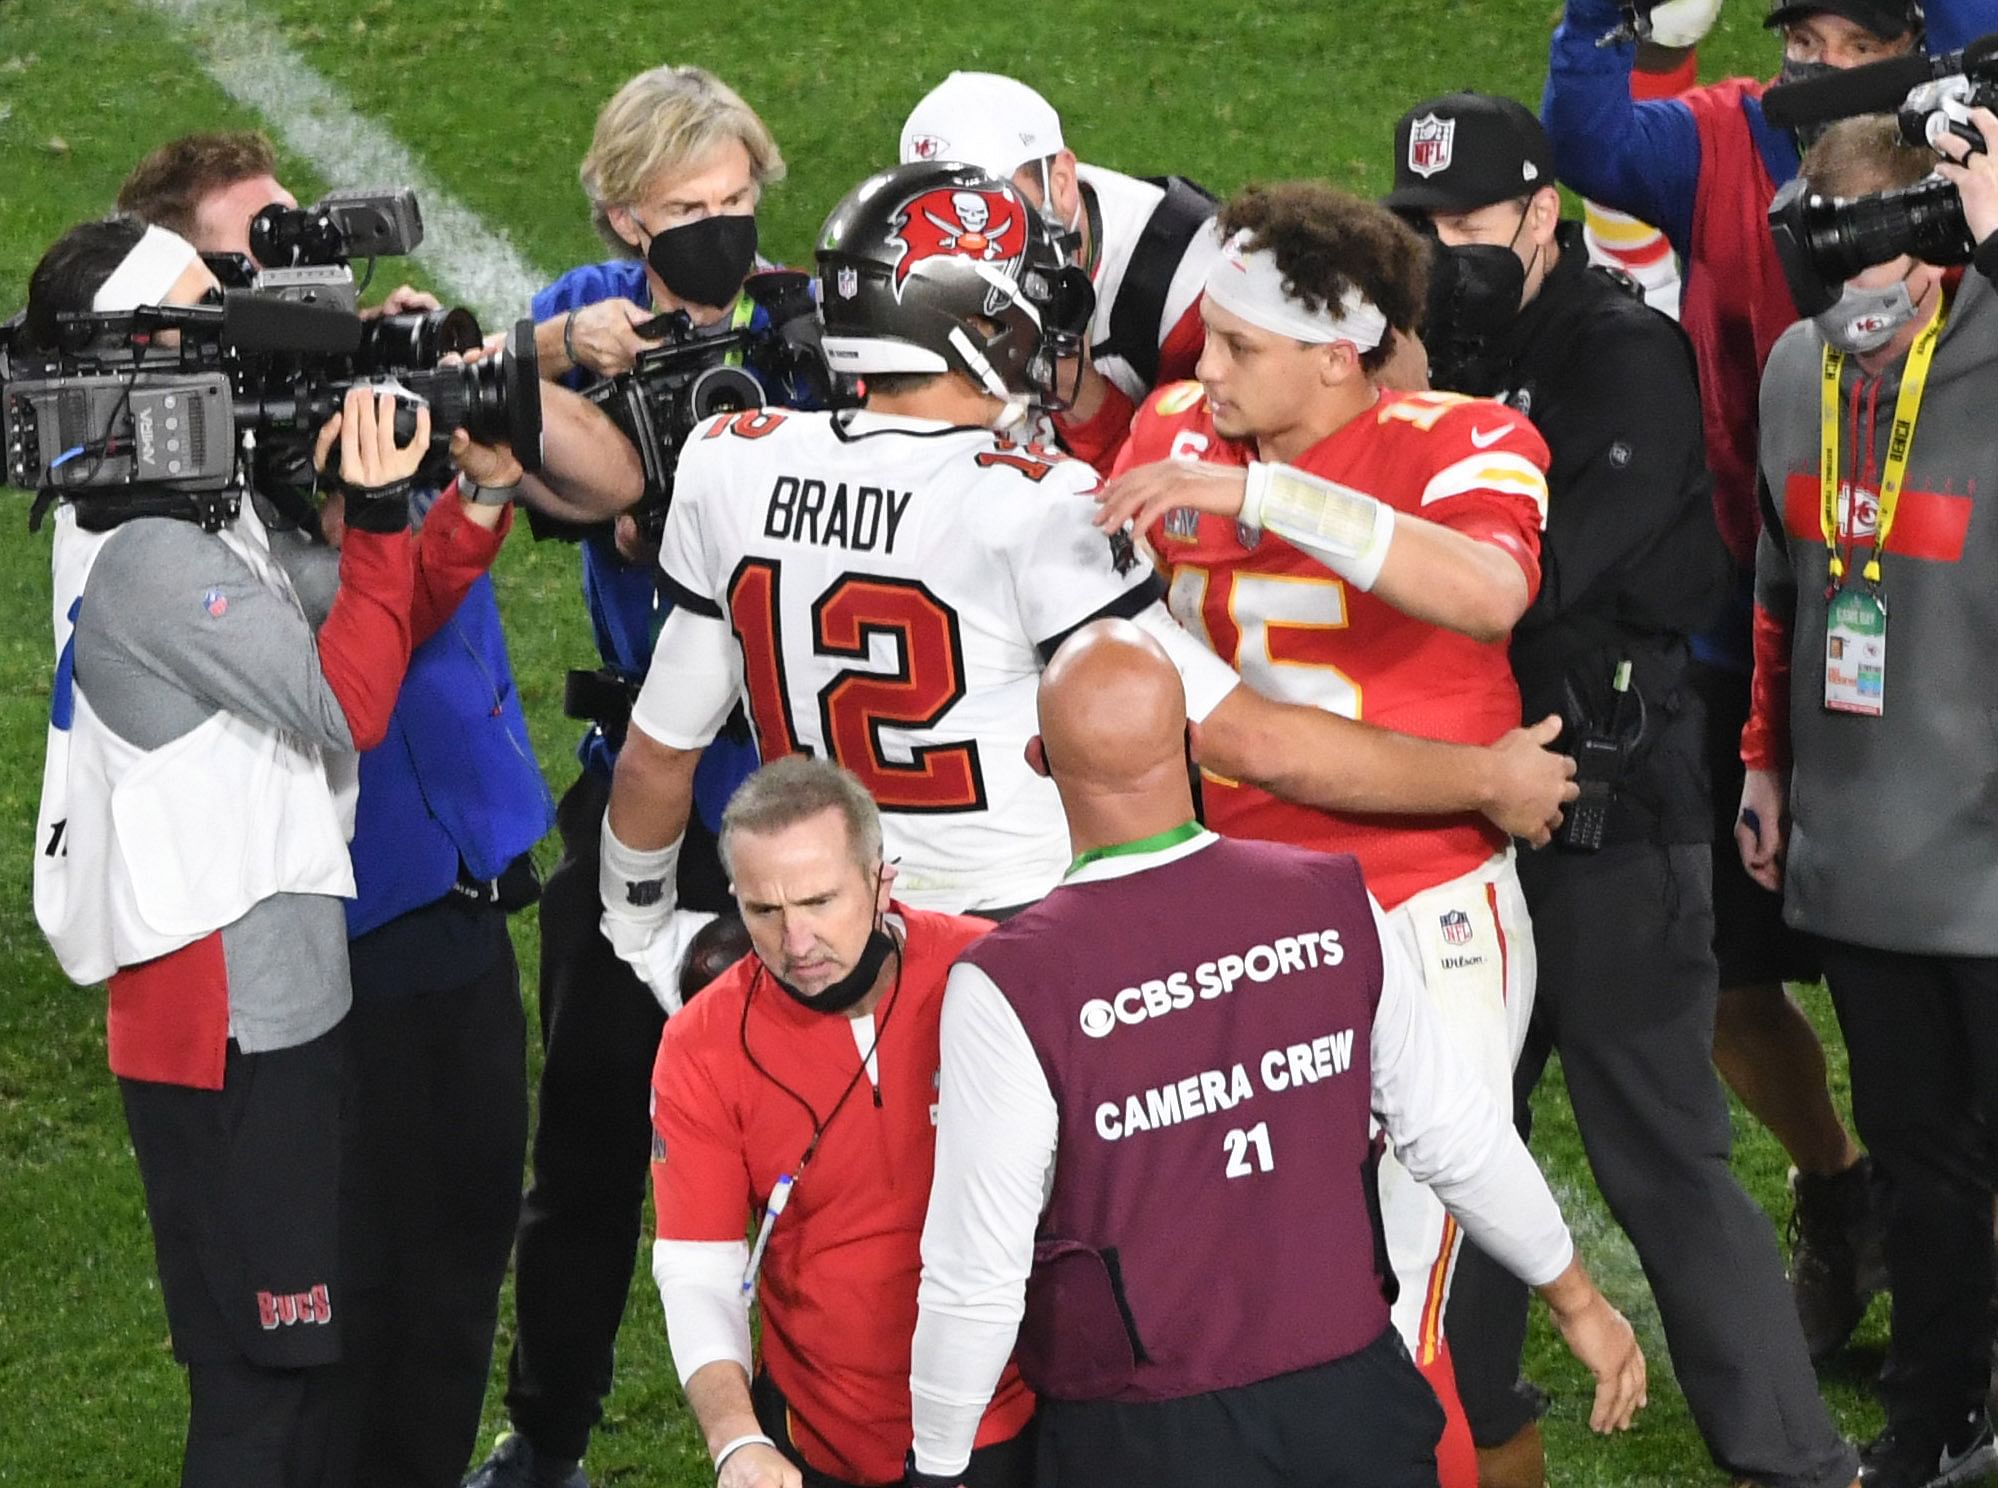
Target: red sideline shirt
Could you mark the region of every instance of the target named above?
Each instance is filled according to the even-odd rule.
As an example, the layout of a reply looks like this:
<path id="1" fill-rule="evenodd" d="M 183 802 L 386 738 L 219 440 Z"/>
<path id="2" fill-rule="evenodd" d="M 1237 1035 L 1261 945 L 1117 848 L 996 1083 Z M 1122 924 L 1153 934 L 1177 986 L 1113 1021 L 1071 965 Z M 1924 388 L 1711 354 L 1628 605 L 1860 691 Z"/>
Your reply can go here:
<path id="1" fill-rule="evenodd" d="M 1521 722 L 1521 704 L 1504 639 L 1486 644 L 1412 617 L 1347 584 L 1314 558 L 1272 534 L 1246 532 L 1231 520 L 1181 509 L 1153 524 L 1146 536 L 1167 574 L 1171 612 L 1265 696 L 1314 706 L 1395 731 L 1448 742 L 1487 745 Z M 1531 595 L 1538 589 L 1540 534 L 1546 519 L 1546 445 L 1525 417 L 1497 403 L 1447 393 L 1390 391 L 1295 462 L 1298 468 L 1374 496 L 1394 508 L 1498 547 L 1520 565 Z M 1356 855 L 1369 886 L 1385 908 L 1469 871 L 1504 849 L 1505 837 L 1480 816 L 1418 817 L 1331 813 L 1286 802 L 1255 788 L 1208 775 L 1203 786 L 1206 820 L 1218 832 Z M 1154 392 L 1136 418 L 1116 471 L 1171 457 L 1245 466 L 1254 458 L 1253 447 L 1218 436 L 1199 383 L 1183 383 Z"/>
<path id="2" fill-rule="evenodd" d="M 907 933 L 899 982 L 876 1007 L 878 1087 L 863 1076 L 834 1116 L 771 1234 L 758 1285 L 763 1317 L 759 1362 L 790 1403 L 792 1439 L 812 1468 L 855 1483 L 900 1483 L 912 1434 L 909 1377 L 921 1263 L 919 1248 L 933 1173 L 941 1008 L 948 969 L 963 948 L 991 928 L 987 921 L 896 906 Z M 659 1239 L 704 1242 L 737 1241 L 760 1215 L 779 1176 L 793 1172 L 812 1139 L 814 1120 L 779 1080 L 825 1121 L 861 1063 L 850 1020 L 803 1009 L 780 990 L 753 955 L 738 962 L 667 1023 L 653 1076 L 654 1127 L 659 1141 L 652 1167 Z M 1033 1413 L 1033 1398 L 1009 1363 L 976 1439 L 979 1446 L 1016 1436 Z"/>

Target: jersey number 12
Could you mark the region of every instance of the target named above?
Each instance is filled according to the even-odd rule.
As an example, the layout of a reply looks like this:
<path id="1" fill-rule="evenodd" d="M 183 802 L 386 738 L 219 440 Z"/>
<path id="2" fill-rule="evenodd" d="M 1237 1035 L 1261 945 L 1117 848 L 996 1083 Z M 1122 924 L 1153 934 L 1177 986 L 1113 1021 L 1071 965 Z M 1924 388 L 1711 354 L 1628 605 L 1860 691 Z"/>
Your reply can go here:
<path id="1" fill-rule="evenodd" d="M 882 809 L 917 814 L 981 809 L 987 802 L 977 744 L 973 741 L 915 747 L 907 764 L 889 759 L 882 748 L 881 730 L 932 728 L 965 693 L 964 659 L 957 614 L 918 580 L 847 574 L 836 579 L 812 604 L 812 648 L 816 655 L 868 660 L 873 636 L 889 636 L 897 653 L 897 668 L 883 672 L 856 666 L 841 669 L 818 693 L 821 735 L 832 758 L 858 778 Z M 764 761 L 803 751 L 791 713 L 778 615 L 781 562 L 750 557 L 738 567 L 728 587 L 728 612 L 743 656 L 749 709 Z"/>

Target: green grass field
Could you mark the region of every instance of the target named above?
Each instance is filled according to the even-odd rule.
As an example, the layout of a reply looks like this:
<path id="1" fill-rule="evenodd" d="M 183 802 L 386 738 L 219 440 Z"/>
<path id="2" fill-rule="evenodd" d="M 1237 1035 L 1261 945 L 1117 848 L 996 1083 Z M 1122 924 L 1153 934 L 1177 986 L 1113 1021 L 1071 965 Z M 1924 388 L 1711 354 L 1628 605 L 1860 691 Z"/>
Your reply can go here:
<path id="1" fill-rule="evenodd" d="M 18 308 L 37 255 L 68 224 L 107 209 L 123 174 L 153 144 L 192 129 L 263 126 L 279 137 L 287 181 L 303 200 L 327 184 L 372 185 L 286 141 L 287 107 L 260 114 L 212 79 L 233 66 L 302 62 L 415 154 L 429 178 L 499 231 L 542 277 L 600 254 L 574 175 L 598 106 L 628 74 L 666 60 L 702 63 L 729 79 L 770 122 L 792 166 L 762 211 L 766 253 L 804 263 L 819 219 L 850 183 L 892 158 L 901 116 L 950 67 L 989 67 L 1035 80 L 1063 112 L 1069 140 L 1087 160 L 1140 172 L 1181 171 L 1223 192 L 1250 180 L 1314 176 L 1369 193 L 1386 187 L 1393 119 L 1419 96 L 1470 85 L 1536 100 L 1555 0 L 1433 0 L 1425 6 L 1334 0 L 1311 8 L 1199 0 L 1172 6 L 1035 0 L 978 13 L 955 5 L 892 10 L 854 0 L 772 0 L 731 14 L 683 5 L 587 7 L 544 0 L 449 0 L 422 6 L 383 0 L 0 0 L 0 315 Z M 46 538 L 25 533 L 26 499 L 8 494 L 0 519 L 0 759 L 0 883 L 0 1484 L 157 1484 L 175 1481 L 185 1396 L 168 1348 L 136 1174 L 103 1052 L 103 994 L 64 982 L 30 916 L 28 862 L 50 673 Z M 1537 1145 L 1606 1291 L 1636 1319 L 1652 1362 L 1651 1407 L 1634 1433 L 1603 1446 L 1586 1434 L 1587 1391 L 1556 1340 L 1536 1324 L 1530 1369 L 1556 1397 L 1548 1428 L 1553 1482 L 1565 1485 L 1717 1483 L 1677 1393 L 1638 1265 L 1596 1198 L 1556 1079 L 1541 1091 Z M 681 1404 L 649 1280 L 641 1267 L 621 1344 L 619 1382 L 588 1463 L 600 1485 L 705 1485 L 713 1479 Z M 561 671 L 589 653 L 572 552 L 534 546 L 520 532 L 499 565 L 500 598 L 537 747 L 557 791 L 571 779 L 573 728 L 559 717 Z M 1864 1392 L 1885 1337 L 1878 1306 L 1854 1351 L 1825 1382 L 1846 1431 L 1863 1439 L 1878 1423 Z M 1746 3 L 1732 6 L 1703 53 L 1704 75 L 1773 70 L 1775 52 Z M 1738 1171 L 1780 1220 L 1784 1160 L 1772 1141 L 1737 1111 Z M 523 965 L 535 965 L 532 915 L 517 924 Z M 451 298 L 461 289 L 417 266 L 407 275 Z M 1827 1009 L 1810 1002 L 1838 1059 Z M 487 1425 L 502 1425 L 495 1388 Z"/>

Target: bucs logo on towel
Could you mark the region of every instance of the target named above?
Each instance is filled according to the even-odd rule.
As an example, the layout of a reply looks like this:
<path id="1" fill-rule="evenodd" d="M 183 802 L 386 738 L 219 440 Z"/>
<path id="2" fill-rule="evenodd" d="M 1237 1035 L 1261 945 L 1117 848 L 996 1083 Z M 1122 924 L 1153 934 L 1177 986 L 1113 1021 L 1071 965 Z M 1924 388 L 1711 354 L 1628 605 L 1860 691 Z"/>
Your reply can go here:
<path id="1" fill-rule="evenodd" d="M 897 215 L 894 242 L 902 246 L 891 280 L 898 300 L 907 277 L 917 264 L 939 257 L 962 257 L 989 264 L 1015 279 L 1026 250 L 1027 226 L 1018 203 L 1002 192 L 943 187 L 923 192 L 902 205 Z M 997 309 L 988 297 L 988 309 Z"/>
<path id="2" fill-rule="evenodd" d="M 1454 946 L 1461 946 L 1469 943 L 1473 936 L 1473 928 L 1469 918 L 1462 910 L 1451 910 L 1440 917 L 1440 931 L 1445 942 Z"/>
<path id="3" fill-rule="evenodd" d="M 1448 169 L 1452 162 L 1456 120 L 1440 118 L 1432 112 L 1415 121 L 1411 128 L 1408 150 L 1408 166 L 1415 174 L 1427 178 Z"/>

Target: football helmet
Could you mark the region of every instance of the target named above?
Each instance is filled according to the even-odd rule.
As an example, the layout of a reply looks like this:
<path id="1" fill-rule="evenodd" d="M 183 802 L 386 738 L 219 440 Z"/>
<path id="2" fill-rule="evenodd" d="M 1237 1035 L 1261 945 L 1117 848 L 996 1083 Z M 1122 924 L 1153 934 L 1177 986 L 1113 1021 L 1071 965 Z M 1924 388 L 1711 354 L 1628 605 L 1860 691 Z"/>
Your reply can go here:
<path id="1" fill-rule="evenodd" d="M 1057 410 L 1068 405 L 1056 388 L 1056 362 L 1078 357 L 1095 303 L 1088 276 L 1068 261 L 1041 215 L 1010 184 L 973 167 L 951 162 L 921 161 L 877 173 L 858 185 L 834 210 L 822 230 L 816 255 L 825 355 L 833 372 L 865 378 L 870 374 L 962 372 L 995 398 Z"/>

